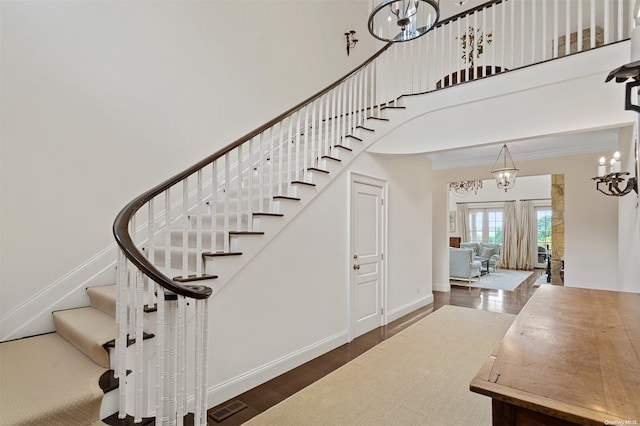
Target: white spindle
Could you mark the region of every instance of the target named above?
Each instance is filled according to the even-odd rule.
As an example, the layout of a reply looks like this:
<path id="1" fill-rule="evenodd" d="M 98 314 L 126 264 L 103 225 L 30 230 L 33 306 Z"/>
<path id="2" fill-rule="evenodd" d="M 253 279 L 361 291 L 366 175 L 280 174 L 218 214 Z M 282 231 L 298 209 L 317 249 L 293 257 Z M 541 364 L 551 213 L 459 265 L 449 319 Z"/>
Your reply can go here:
<path id="1" fill-rule="evenodd" d="M 209 357 L 208 330 L 208 306 L 209 302 L 208 299 L 203 299 L 196 302 L 196 307 L 200 307 L 203 316 L 202 323 L 203 323 L 201 337 L 203 348 L 202 355 L 200 355 L 203 360 L 203 373 L 201 376 L 201 403 L 200 426 L 207 426 L 207 406 L 208 408 L 207 399 L 208 377 L 208 361 Z"/>
<path id="2" fill-rule="evenodd" d="M 165 416 L 163 400 L 164 400 L 165 360 L 164 356 L 165 338 L 165 329 L 164 325 L 165 319 L 165 308 L 164 289 L 160 286 L 156 284 L 157 300 L 156 325 L 156 352 L 157 356 L 156 363 L 156 419 L 162 420 Z"/>
<path id="3" fill-rule="evenodd" d="M 453 31 L 453 24 L 449 23 L 447 26 L 449 31 L 448 38 L 448 51 L 449 53 L 448 70 L 445 75 L 449 75 L 451 79 L 449 84 L 452 84 L 453 72 L 458 70 L 454 70 L 454 62 L 452 57 L 451 59 L 451 52 L 453 52 L 453 38 L 454 40 Z M 457 65 L 459 58 L 459 54 L 455 60 Z M 458 22 L 458 27 L 459 29 L 460 22 Z M 444 37 L 443 40 L 444 43 Z M 459 67 L 458 68 L 459 71 Z"/>
<path id="4" fill-rule="evenodd" d="M 466 24 L 466 20 L 463 28 L 461 28 L 462 24 L 462 18 L 457 20 L 456 21 L 456 33 L 455 40 L 459 41 L 454 46 L 457 53 L 455 61 L 456 65 L 450 69 L 449 78 L 450 78 L 449 85 L 453 85 L 453 81 L 454 73 L 457 73 L 456 82 L 461 84 L 463 77 L 463 72 L 469 73 L 471 67 L 460 63 L 463 54 L 464 54 L 468 65 L 472 59 L 469 54 L 471 32 Z M 453 28 L 453 24 L 449 24 L 450 36 L 450 46 L 453 40 L 452 34 Z M 466 48 L 462 47 L 461 37 L 463 37 L 463 33 L 466 38 Z"/>
<path id="5" fill-rule="evenodd" d="M 247 142 L 248 146 L 249 155 L 248 162 L 249 164 L 247 176 L 247 209 L 246 213 L 248 218 L 248 226 L 251 227 L 247 230 L 253 231 L 252 223 L 253 205 L 253 194 L 254 176 L 256 168 L 254 160 L 254 139 L 256 138 L 252 138 Z"/>
<path id="6" fill-rule="evenodd" d="M 571 13 L 570 2 L 566 2 L 565 11 L 565 56 L 571 53 L 570 49 L 571 41 Z"/>
<path id="7" fill-rule="evenodd" d="M 583 30 L 583 2 L 581 1 L 579 2 L 578 2 L 577 25 L 577 52 L 581 52 L 583 49 L 583 36 L 582 38 Z"/>
<path id="8" fill-rule="evenodd" d="M 273 127 L 268 129 L 269 149 L 267 167 L 268 176 L 267 207 L 268 212 L 273 212 L 273 205 L 274 187 L 275 183 L 274 178 L 274 165 L 275 161 L 274 156 L 274 137 L 275 133 Z M 248 230 L 252 230 L 252 217 L 249 217 Z"/>
<path id="9" fill-rule="evenodd" d="M 203 272 L 203 264 L 202 255 L 203 251 L 202 230 L 202 211 L 199 209 L 196 213 L 196 269 L 196 275 L 200 276 Z M 201 206 L 203 202 L 203 173 L 201 168 L 197 173 L 197 205 Z"/>
<path id="10" fill-rule="evenodd" d="M 242 231 L 242 212 L 243 190 L 242 186 L 243 164 L 243 145 L 239 145 L 236 150 L 237 155 L 236 172 L 236 200 L 237 198 L 236 207 L 236 231 Z M 249 169 L 252 167 L 249 165 Z"/>
<path id="11" fill-rule="evenodd" d="M 279 151 L 278 160 L 278 195 L 282 195 L 283 193 L 284 172 L 283 168 L 284 158 L 284 149 L 287 143 L 284 136 L 284 120 L 279 122 L 279 127 L 280 133 L 279 140 L 279 144 L 278 153 Z"/>
<path id="12" fill-rule="evenodd" d="M 291 173 L 292 161 L 292 156 L 293 134 L 293 114 L 288 117 L 289 122 L 288 129 L 288 137 L 286 142 L 287 146 L 287 180 L 286 178 L 287 186 L 287 191 L 286 196 L 290 195 L 291 191 L 291 185 L 292 177 Z"/>
<path id="13" fill-rule="evenodd" d="M 617 26 L 618 31 L 617 32 L 617 36 L 616 40 L 619 41 L 623 39 L 624 37 L 624 33 L 623 29 L 624 23 L 624 16 L 623 12 L 624 4 L 624 0 L 618 0 L 617 3 L 617 9 L 618 13 Z"/>
<path id="14" fill-rule="evenodd" d="M 604 44 L 609 44 L 611 37 L 611 33 L 610 8 L 613 1 L 605 1 L 603 6 L 604 8 Z M 593 33 L 592 38 L 595 38 L 595 33 Z"/>
<path id="15" fill-rule="evenodd" d="M 557 58 L 559 55 L 559 41 L 558 39 L 559 35 L 559 31 L 558 27 L 559 23 L 558 9 L 558 0 L 554 0 L 554 17 L 553 40 L 553 58 Z"/>
<path id="16" fill-rule="evenodd" d="M 309 137 L 311 132 L 309 120 L 309 111 L 310 109 L 308 105 L 306 108 L 305 106 L 304 125 L 304 137 L 302 157 L 302 176 L 301 180 L 305 180 L 307 170 L 308 166 L 308 159 L 310 139 Z"/>
<path id="17" fill-rule="evenodd" d="M 224 156 L 224 180 L 223 191 L 224 195 L 223 218 L 223 235 L 224 253 L 229 252 L 229 233 L 230 229 L 229 218 L 229 197 L 230 183 L 229 185 L 230 177 L 230 155 L 227 151 Z"/>
<path id="18" fill-rule="evenodd" d="M 144 292 L 143 281 L 144 283 L 142 272 L 136 269 L 135 278 L 135 286 L 134 307 L 136 320 L 135 335 L 134 357 L 135 361 L 135 382 L 134 409 L 134 422 L 139 423 L 142 418 L 143 386 L 143 367 L 144 363 L 143 342 L 143 313 L 144 303 L 143 296 Z"/>
<path id="19" fill-rule="evenodd" d="M 507 3 L 500 3 L 501 9 L 501 35 L 502 39 L 501 46 L 501 63 L 503 68 L 506 67 L 506 46 L 508 39 L 506 36 L 506 13 Z"/>
<path id="20" fill-rule="evenodd" d="M 183 183 L 182 194 L 182 215 L 184 223 L 182 228 L 183 232 L 182 243 L 182 276 L 187 278 L 188 274 L 188 260 L 189 252 L 188 247 L 189 233 L 188 235 L 189 227 L 189 221 L 188 198 L 189 194 L 188 189 L 189 187 L 188 182 L 188 178 L 186 178 L 181 182 Z"/>
<path id="21" fill-rule="evenodd" d="M 148 249 L 147 258 L 151 264 L 155 264 L 155 221 L 154 200 L 152 199 L 148 204 L 148 238 L 147 236 L 148 244 Z M 155 297 L 154 292 L 154 286 L 151 282 L 147 282 L 147 303 L 151 306 L 153 305 Z"/>
<path id="22" fill-rule="evenodd" d="M 590 47 L 591 49 L 596 47 L 596 7 L 595 0 L 591 0 L 590 17 Z"/>
<path id="23" fill-rule="evenodd" d="M 211 247 L 211 252 L 217 252 L 217 220 L 216 220 L 218 209 L 218 160 L 212 162 L 211 166 L 212 174 L 211 194 L 210 211 L 212 219 L 211 222 L 211 235 L 210 239 Z"/>
<path id="24" fill-rule="evenodd" d="M 510 33 L 509 37 L 510 41 L 510 54 L 511 62 L 510 67 L 513 69 L 515 66 L 515 1 L 512 1 L 510 6 Z"/>
<path id="25" fill-rule="evenodd" d="M 127 352 L 128 306 L 128 285 L 129 267 L 128 262 L 122 251 L 119 251 L 119 259 L 118 284 L 116 296 L 117 302 L 116 321 L 118 336 L 116 343 L 117 361 L 116 376 L 123 384 L 126 382 L 127 360 Z M 122 419 L 126 418 L 127 386 L 124 385 L 119 388 L 119 409 L 118 418 Z"/>
<path id="26" fill-rule="evenodd" d="M 491 12 L 492 32 L 497 39 L 495 32 L 496 22 L 496 11 L 497 5 L 494 5 L 490 8 Z M 496 51 L 497 49 L 495 47 L 491 49 L 491 63 L 493 68 L 491 73 L 495 74 L 497 71 L 496 66 L 497 68 L 496 61 Z M 499 40 L 494 40 L 495 43 Z M 500 43 L 503 44 L 503 42 Z"/>
<path id="27" fill-rule="evenodd" d="M 264 142 L 264 132 L 259 135 L 258 173 L 258 212 L 265 212 L 264 199 L 264 186 L 265 182 L 264 169 L 265 171 L 264 156 L 265 151 Z"/>
<path id="28" fill-rule="evenodd" d="M 526 25 L 525 16 L 525 10 L 526 2 L 520 2 L 520 25 L 521 29 L 520 34 L 520 65 L 523 66 L 525 65 L 525 29 Z"/>
<path id="29" fill-rule="evenodd" d="M 194 425 L 201 425 L 201 407 L 202 399 L 201 395 L 202 389 L 203 361 L 202 355 L 204 348 L 202 345 L 202 327 L 203 325 L 201 315 L 200 300 L 196 300 L 195 305 L 195 322 L 194 320 L 195 331 L 194 375 L 195 373 L 194 382 Z"/>
<path id="30" fill-rule="evenodd" d="M 312 106 L 311 123 L 311 132 L 310 130 L 311 137 L 310 156 L 310 160 L 309 167 L 316 167 L 317 161 L 316 147 L 317 143 L 319 129 L 316 125 L 316 121 L 318 113 L 318 108 L 321 107 L 321 97 L 313 102 Z"/>
<path id="31" fill-rule="evenodd" d="M 294 179 L 297 181 L 301 180 L 300 179 L 300 156 L 301 146 L 300 148 L 301 142 L 301 131 L 302 111 L 299 109 L 296 113 L 296 119 L 295 142 L 294 146 L 295 150 Z"/>
<path id="32" fill-rule="evenodd" d="M 542 43 L 542 60 L 546 60 L 547 58 L 547 18 L 546 20 L 547 12 L 547 0 L 542 3 L 542 35 L 541 39 Z"/>
<path id="33" fill-rule="evenodd" d="M 489 35 L 492 30 L 488 28 L 487 23 L 487 14 L 486 9 L 481 9 L 482 15 L 481 14 L 482 19 L 482 30 L 484 33 L 484 37 L 486 38 L 488 33 Z M 482 76 L 487 76 L 487 59 L 488 55 L 485 51 L 481 58 Z M 485 45 L 488 49 L 489 45 L 485 39 L 485 41 Z"/>
<path id="34" fill-rule="evenodd" d="M 186 406 L 186 398 L 187 394 L 186 383 L 186 368 L 187 364 L 186 351 L 186 336 L 187 332 L 186 325 L 186 298 L 183 296 L 177 296 L 177 325 L 176 323 L 177 336 L 176 365 L 177 365 L 176 376 L 177 389 L 176 402 L 176 423 L 181 426 L 187 411 Z"/>

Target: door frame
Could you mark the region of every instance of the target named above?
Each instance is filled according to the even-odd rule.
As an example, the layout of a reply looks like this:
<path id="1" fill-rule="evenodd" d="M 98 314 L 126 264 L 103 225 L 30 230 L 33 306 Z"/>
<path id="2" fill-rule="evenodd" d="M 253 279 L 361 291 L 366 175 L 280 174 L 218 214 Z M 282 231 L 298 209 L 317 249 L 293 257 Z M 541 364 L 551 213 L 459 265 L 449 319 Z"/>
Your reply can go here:
<path id="1" fill-rule="evenodd" d="M 349 175 L 347 197 L 347 264 L 346 272 L 347 276 L 346 282 L 347 304 L 346 320 L 347 328 L 347 336 L 350 343 L 354 338 L 354 325 L 352 316 L 354 299 L 353 290 L 354 290 L 353 281 L 354 276 L 352 269 L 353 261 L 352 256 L 353 248 L 352 215 L 353 183 L 359 183 L 374 186 L 381 188 L 383 204 L 382 207 L 381 229 L 382 237 L 382 249 L 380 294 L 382 307 L 383 311 L 381 315 L 381 326 L 388 324 L 387 290 L 388 230 L 388 182 L 380 178 L 350 171 Z"/>

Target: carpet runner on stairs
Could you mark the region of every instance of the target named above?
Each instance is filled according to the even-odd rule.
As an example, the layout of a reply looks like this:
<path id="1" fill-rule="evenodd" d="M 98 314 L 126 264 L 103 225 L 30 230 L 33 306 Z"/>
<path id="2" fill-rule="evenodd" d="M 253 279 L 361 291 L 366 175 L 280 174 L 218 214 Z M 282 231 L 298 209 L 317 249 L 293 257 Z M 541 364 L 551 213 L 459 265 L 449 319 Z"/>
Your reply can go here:
<path id="1" fill-rule="evenodd" d="M 6 342 L 0 344 L 0 425 L 46 425 L 51 426 L 90 425 L 99 421 L 103 393 L 98 384 L 99 378 L 107 370 L 92 361 L 56 333 Z"/>
<path id="2" fill-rule="evenodd" d="M 0 344 L 0 425 L 100 425 L 100 411 L 104 393 L 99 385 L 100 376 L 110 367 L 109 353 L 104 345 L 116 338 L 115 313 L 115 285 L 89 288 L 87 292 L 92 306 L 53 312 L 53 316 L 56 332 L 48 334 L 6 342 Z"/>

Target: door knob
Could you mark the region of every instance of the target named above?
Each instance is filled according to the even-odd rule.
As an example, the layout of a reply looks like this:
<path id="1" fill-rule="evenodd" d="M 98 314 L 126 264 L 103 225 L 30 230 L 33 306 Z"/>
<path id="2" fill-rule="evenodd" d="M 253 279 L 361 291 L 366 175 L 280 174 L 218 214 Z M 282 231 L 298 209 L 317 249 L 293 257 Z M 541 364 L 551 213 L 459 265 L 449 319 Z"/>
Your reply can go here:
<path id="1" fill-rule="evenodd" d="M 358 255 L 356 254 L 354 254 L 353 258 L 356 259 L 358 258 Z"/>
<path id="2" fill-rule="evenodd" d="M 358 264 L 354 264 L 353 267 L 354 270 L 358 270 L 360 269 L 360 265 Z"/>

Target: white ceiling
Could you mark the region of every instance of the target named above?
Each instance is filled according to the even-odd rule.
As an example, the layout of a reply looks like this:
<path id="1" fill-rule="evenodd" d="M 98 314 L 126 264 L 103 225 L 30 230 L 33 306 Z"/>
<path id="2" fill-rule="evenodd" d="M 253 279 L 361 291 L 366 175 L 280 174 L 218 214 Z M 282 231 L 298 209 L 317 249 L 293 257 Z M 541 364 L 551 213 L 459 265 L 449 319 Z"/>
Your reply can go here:
<path id="1" fill-rule="evenodd" d="M 519 141 L 509 142 L 508 147 L 514 162 L 539 159 L 608 151 L 616 151 L 618 144 L 618 128 L 614 128 L 583 133 L 559 135 L 542 138 Z M 432 161 L 434 170 L 438 170 L 483 165 L 493 165 L 500 151 L 501 144 L 496 144 L 434 152 L 425 155 Z"/>

